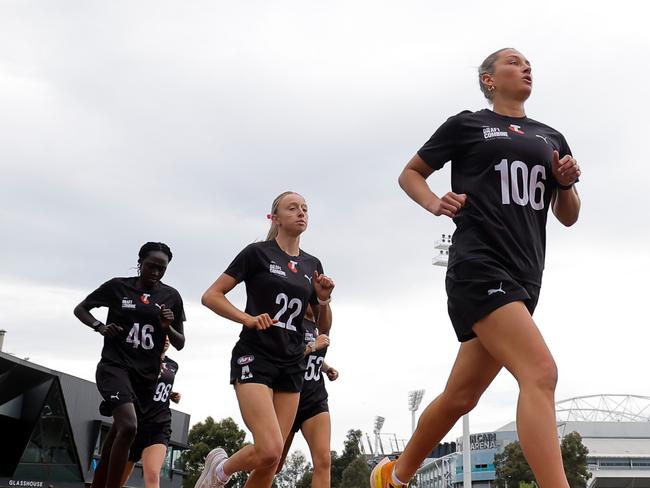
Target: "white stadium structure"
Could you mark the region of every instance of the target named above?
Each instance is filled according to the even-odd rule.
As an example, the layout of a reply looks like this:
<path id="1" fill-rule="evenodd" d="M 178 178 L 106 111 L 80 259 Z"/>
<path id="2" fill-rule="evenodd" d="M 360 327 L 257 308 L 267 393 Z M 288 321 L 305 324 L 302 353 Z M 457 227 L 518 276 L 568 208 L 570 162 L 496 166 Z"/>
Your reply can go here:
<path id="1" fill-rule="evenodd" d="M 575 430 L 581 435 L 588 450 L 588 468 L 592 475 L 587 488 L 650 488 L 650 397 L 626 394 L 600 394 L 571 398 L 556 403 L 559 438 Z M 509 443 L 517 439 L 515 422 L 511 422 L 491 433 L 478 433 L 471 436 L 472 488 L 495 487 L 494 455 L 502 450 Z M 463 476 L 462 453 L 457 452 L 442 458 L 427 460 L 418 472 L 418 488 L 457 488 L 461 486 Z"/>

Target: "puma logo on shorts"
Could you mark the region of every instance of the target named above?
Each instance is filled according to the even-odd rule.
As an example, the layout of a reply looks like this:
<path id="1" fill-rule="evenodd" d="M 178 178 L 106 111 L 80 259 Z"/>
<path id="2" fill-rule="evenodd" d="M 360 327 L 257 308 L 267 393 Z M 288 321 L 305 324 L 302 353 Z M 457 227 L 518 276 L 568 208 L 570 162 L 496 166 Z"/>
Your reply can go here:
<path id="1" fill-rule="evenodd" d="M 496 293 L 501 293 L 506 294 L 506 293 L 502 288 L 502 282 L 500 282 L 500 284 L 499 288 L 495 289 L 488 289 L 487 294 L 491 296 L 492 295 Z"/>

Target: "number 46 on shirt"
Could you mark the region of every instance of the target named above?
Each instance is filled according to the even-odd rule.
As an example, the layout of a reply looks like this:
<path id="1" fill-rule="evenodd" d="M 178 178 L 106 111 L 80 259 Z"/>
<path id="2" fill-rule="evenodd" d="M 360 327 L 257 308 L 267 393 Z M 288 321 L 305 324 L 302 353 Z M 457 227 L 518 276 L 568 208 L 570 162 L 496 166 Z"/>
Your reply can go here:
<path id="1" fill-rule="evenodd" d="M 153 335 L 154 327 L 149 324 L 144 324 L 140 330 L 140 323 L 134 323 L 126 339 L 126 343 L 132 344 L 133 348 L 136 349 L 140 346 L 145 350 L 151 350 L 154 346 Z"/>

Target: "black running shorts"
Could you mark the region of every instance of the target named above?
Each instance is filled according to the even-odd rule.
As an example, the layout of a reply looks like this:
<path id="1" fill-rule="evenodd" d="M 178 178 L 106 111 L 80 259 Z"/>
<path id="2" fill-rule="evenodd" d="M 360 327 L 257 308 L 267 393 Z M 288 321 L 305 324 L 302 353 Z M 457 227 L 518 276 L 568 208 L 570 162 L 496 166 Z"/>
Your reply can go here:
<path id="1" fill-rule="evenodd" d="M 130 448 L 128 460 L 135 463 L 141 460 L 143 451 L 148 447 L 158 444 L 168 446 L 171 435 L 171 422 L 167 422 L 160 424 L 154 424 L 138 425 L 137 433 Z"/>
<path id="2" fill-rule="evenodd" d="M 299 431 L 303 423 L 321 413 L 325 412 L 329 412 L 328 401 L 326 398 L 325 400 L 318 402 L 314 404 L 304 406 L 299 404 L 299 406 L 294 423 L 292 429 L 294 433 Z"/>
<path id="3" fill-rule="evenodd" d="M 473 328 L 474 324 L 495 310 L 511 302 L 522 301 L 532 315 L 539 299 L 540 287 L 534 284 L 516 280 L 505 270 L 497 264 L 487 261 L 464 261 L 447 270 L 446 289 L 448 297 L 448 310 L 450 318 L 459 341 L 464 342 L 476 337 Z"/>
<path id="4" fill-rule="evenodd" d="M 279 366 L 275 364 L 267 359 L 251 353 L 247 353 L 244 345 L 237 344 L 233 350 L 231 361 L 230 382 L 233 385 L 237 383 L 244 384 L 252 383 L 263 384 L 275 391 L 290 392 L 300 392 L 303 386 L 305 366 L 304 361 L 288 366 Z"/>
<path id="5" fill-rule="evenodd" d="M 146 409 L 153 397 L 154 393 L 155 383 L 150 381 L 145 380 L 129 373 L 127 369 L 116 365 L 104 362 L 100 362 L 97 367 L 96 372 L 96 381 L 97 387 L 103 399 L 99 408 L 100 413 L 105 416 L 112 416 L 112 410 L 117 406 L 126 403 L 133 403 L 138 414 Z"/>

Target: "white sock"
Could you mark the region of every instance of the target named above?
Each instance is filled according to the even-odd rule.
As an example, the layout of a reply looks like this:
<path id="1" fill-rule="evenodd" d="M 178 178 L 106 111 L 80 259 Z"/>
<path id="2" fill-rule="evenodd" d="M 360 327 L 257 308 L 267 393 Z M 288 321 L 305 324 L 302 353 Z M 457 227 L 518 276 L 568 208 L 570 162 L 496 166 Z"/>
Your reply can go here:
<path id="1" fill-rule="evenodd" d="M 398 479 L 396 473 L 396 467 L 394 466 L 391 474 L 392 482 L 393 484 L 402 486 L 406 486 L 406 483 L 403 482 Z"/>
<path id="2" fill-rule="evenodd" d="M 225 462 L 227 461 L 227 457 L 217 465 L 216 470 L 216 475 L 219 482 L 224 483 L 228 482 L 230 478 L 230 476 L 225 475 L 224 468 Z"/>

